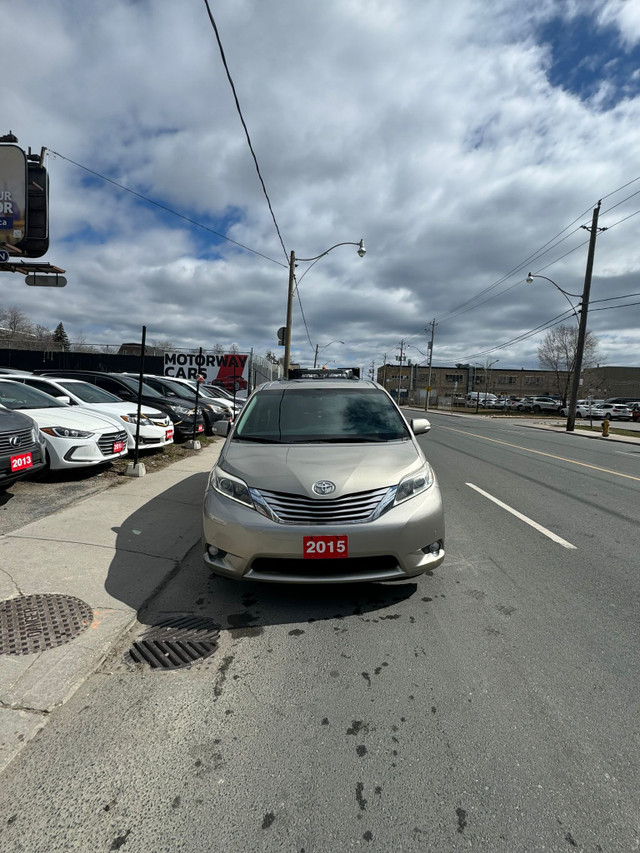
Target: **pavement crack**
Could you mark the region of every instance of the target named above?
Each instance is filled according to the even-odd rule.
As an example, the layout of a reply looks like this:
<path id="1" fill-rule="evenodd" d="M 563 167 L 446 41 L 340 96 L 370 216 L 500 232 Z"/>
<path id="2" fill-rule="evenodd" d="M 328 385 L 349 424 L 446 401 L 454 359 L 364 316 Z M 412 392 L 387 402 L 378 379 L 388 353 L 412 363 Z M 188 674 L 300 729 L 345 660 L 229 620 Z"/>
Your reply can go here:
<path id="1" fill-rule="evenodd" d="M 0 709 L 23 712 L 31 714 L 38 717 L 46 718 L 50 716 L 50 712 L 46 710 L 8 703 L 0 700 Z"/>
<path id="2" fill-rule="evenodd" d="M 0 568 L 0 572 L 8 577 L 10 581 L 17 591 L 19 595 L 24 595 L 24 591 L 21 588 L 18 583 L 15 579 L 11 574 L 11 573 L 6 570 L 1 570 Z"/>

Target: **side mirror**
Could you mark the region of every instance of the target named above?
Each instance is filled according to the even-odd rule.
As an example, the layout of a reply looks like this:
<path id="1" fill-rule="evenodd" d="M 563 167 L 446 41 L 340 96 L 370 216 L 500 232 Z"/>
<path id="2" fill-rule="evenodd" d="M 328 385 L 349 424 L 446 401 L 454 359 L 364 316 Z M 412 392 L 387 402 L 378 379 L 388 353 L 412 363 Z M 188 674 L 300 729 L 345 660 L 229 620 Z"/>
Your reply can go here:
<path id="1" fill-rule="evenodd" d="M 414 435 L 425 434 L 429 432 L 431 428 L 431 425 L 428 419 L 424 418 L 417 418 L 410 421 L 411 428 L 414 434 Z"/>
<path id="2" fill-rule="evenodd" d="M 67 405 L 71 405 L 72 403 L 70 396 L 62 395 L 56 398 L 58 401 L 63 403 Z"/>
<path id="3" fill-rule="evenodd" d="M 229 434 L 231 424 L 229 420 L 226 419 L 222 420 L 214 421 L 213 428 L 215 434 L 225 437 Z"/>

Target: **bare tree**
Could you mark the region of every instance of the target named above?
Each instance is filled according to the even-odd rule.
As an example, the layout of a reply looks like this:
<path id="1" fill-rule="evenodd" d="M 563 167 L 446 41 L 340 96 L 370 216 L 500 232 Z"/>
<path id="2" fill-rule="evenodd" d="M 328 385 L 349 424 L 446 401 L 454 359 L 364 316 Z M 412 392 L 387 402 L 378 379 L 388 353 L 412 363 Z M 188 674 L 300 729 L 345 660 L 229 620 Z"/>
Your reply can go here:
<path id="1" fill-rule="evenodd" d="M 152 347 L 163 352 L 172 352 L 176 350 L 176 347 L 171 341 L 163 339 L 153 339 L 150 343 Z"/>
<path id="2" fill-rule="evenodd" d="M 74 352 L 93 353 L 97 351 L 95 347 L 86 343 L 86 335 L 82 332 L 75 336 L 75 340 L 71 344 L 71 350 Z"/>
<path id="3" fill-rule="evenodd" d="M 33 330 L 35 337 L 36 341 L 49 342 L 52 340 L 52 332 L 48 329 L 40 324 L 36 324 Z"/>
<path id="4" fill-rule="evenodd" d="M 555 389 L 565 405 L 575 365 L 578 336 L 578 330 L 576 326 L 559 325 L 549 330 L 537 351 L 539 362 L 542 368 L 552 371 L 555 375 L 554 380 Z M 598 352 L 598 340 L 594 333 L 587 332 L 585 340 L 582 364 L 582 369 L 591 367 L 602 361 Z"/>
<path id="5" fill-rule="evenodd" d="M 6 336 L 11 339 L 28 339 L 34 337 L 33 325 L 29 319 L 18 306 L 10 306 L 9 308 L 0 310 L 0 321 Z"/>

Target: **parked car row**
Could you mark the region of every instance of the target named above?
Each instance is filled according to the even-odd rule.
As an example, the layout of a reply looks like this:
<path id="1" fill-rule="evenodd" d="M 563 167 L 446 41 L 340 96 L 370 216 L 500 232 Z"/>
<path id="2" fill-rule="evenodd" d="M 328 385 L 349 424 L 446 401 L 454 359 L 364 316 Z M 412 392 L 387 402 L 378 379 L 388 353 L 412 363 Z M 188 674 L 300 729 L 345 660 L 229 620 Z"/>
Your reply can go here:
<path id="1" fill-rule="evenodd" d="M 132 451 L 160 449 L 176 440 L 184 440 L 204 433 L 213 435 L 216 420 L 233 420 L 243 405 L 223 388 L 208 387 L 186 380 L 153 375 L 135 376 L 131 374 L 68 370 L 11 371 L 4 367 L 0 372 L 0 488 L 44 469 L 60 470 L 107 463 Z"/>

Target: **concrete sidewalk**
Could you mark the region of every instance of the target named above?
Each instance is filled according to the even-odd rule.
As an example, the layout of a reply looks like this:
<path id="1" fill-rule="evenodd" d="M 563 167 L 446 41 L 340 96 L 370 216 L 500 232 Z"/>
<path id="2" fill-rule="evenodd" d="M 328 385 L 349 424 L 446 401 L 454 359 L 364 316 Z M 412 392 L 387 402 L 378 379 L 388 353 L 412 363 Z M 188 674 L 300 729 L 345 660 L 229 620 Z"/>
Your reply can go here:
<path id="1" fill-rule="evenodd" d="M 3 536 L 0 540 L 0 603 L 23 596 L 42 595 L 71 596 L 88 606 L 88 626 L 70 640 L 58 629 L 54 635 L 61 644 L 45 650 L 26 654 L 0 654 L 0 772 L 45 724 L 52 710 L 66 701 L 100 665 L 118 639 L 134 624 L 142 607 L 169 578 L 189 551 L 200 541 L 202 501 L 208 474 L 223 444 L 222 439 L 190 457 L 144 477 L 129 480 Z M 8 630 L 0 615 L 0 637 Z"/>

